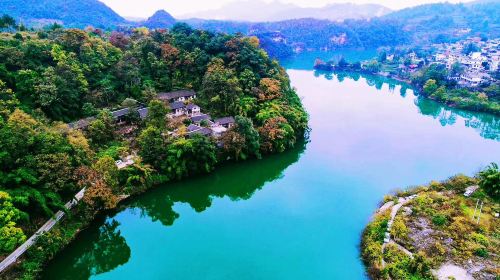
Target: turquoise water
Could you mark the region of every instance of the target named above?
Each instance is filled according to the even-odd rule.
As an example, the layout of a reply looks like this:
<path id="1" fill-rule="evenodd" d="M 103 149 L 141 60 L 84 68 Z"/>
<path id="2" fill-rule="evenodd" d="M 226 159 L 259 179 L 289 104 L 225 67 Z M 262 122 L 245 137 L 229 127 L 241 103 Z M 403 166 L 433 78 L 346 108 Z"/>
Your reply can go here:
<path id="1" fill-rule="evenodd" d="M 426 183 L 434 179 L 444 179 L 456 173 L 473 174 L 488 163 L 500 160 L 500 121 L 489 115 L 447 109 L 433 102 L 417 98 L 408 87 L 393 81 L 350 74 L 335 75 L 304 70 L 309 58 L 294 62 L 286 64 L 292 82 L 310 115 L 310 142 L 284 154 L 271 156 L 264 159 L 223 166 L 211 175 L 187 180 L 155 189 L 130 201 L 120 209 L 97 220 L 48 265 L 44 273 L 44 279 L 336 279 L 366 279 L 364 269 L 359 257 L 359 239 L 362 229 L 384 194 L 399 188 Z"/>

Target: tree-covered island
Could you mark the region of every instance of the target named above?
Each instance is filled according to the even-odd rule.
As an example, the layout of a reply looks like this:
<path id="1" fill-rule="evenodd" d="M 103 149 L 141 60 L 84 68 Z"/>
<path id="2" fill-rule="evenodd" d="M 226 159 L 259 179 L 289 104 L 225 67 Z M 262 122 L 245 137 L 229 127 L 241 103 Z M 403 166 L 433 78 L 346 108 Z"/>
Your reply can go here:
<path id="1" fill-rule="evenodd" d="M 52 257 L 101 210 L 114 208 L 120 200 L 143 191 L 157 184 L 213 171 L 217 164 L 227 160 L 243 160 L 285 151 L 303 139 L 308 125 L 308 117 L 283 68 L 260 48 L 258 39 L 197 30 L 180 23 L 169 30 L 138 28 L 112 32 L 90 27 L 84 30 L 63 28 L 55 23 L 46 29 L 28 30 L 8 16 L 1 17 L 0 49 L 0 206 L 0 261 L 22 243 L 59 210 L 66 211 L 69 218 L 37 240 L 38 244 L 29 249 L 21 261 L 0 277 L 29 279 L 37 276 L 45 262 Z M 86 190 L 82 199 L 69 213 L 64 206 L 81 190 Z"/>

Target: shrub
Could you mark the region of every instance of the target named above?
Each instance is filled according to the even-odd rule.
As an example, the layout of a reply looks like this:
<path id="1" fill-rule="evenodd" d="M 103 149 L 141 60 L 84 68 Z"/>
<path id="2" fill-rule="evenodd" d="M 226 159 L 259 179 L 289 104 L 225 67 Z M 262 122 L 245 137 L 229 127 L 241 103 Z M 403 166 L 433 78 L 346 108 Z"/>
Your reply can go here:
<path id="1" fill-rule="evenodd" d="M 443 215 L 439 214 L 437 214 L 433 216 L 432 219 L 433 224 L 437 226 L 442 226 L 446 224 L 447 222 L 447 217 Z"/>
<path id="2" fill-rule="evenodd" d="M 474 253 L 475 255 L 485 258 L 488 256 L 488 252 L 486 248 L 482 247 L 477 249 L 476 249 Z"/>
<path id="3" fill-rule="evenodd" d="M 480 172 L 478 175 L 480 179 L 480 183 L 479 184 L 482 189 L 495 200 L 500 200 L 500 172 L 496 163 L 492 163 L 488 168 Z"/>

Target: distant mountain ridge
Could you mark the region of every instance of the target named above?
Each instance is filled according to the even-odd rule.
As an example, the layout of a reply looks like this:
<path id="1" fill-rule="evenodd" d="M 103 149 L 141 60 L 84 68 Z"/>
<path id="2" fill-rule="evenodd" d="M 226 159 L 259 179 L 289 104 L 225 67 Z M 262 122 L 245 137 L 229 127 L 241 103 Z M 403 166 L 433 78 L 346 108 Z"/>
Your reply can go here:
<path id="1" fill-rule="evenodd" d="M 0 0 L 0 14 L 8 14 L 16 19 L 17 21 L 29 26 L 41 26 L 55 22 L 62 24 L 69 27 L 78 27 L 82 28 L 91 25 L 103 28 L 110 28 L 127 23 L 127 21 L 103 3 L 97 0 Z"/>
<path id="2" fill-rule="evenodd" d="M 347 3 L 331 4 L 318 8 L 305 8 L 290 4 L 282 3 L 277 1 L 269 3 L 261 1 L 250 1 L 244 0 L 230 3 L 219 9 L 212 10 L 189 14 L 182 17 L 183 19 L 193 18 L 223 20 L 257 22 L 263 22 L 280 21 L 292 19 L 306 18 L 325 19 L 335 21 L 341 21 L 347 19 L 367 19 L 382 16 L 392 11 L 388 7 L 376 4 L 359 4 Z"/>
<path id="3" fill-rule="evenodd" d="M 173 26 L 176 22 L 176 19 L 170 14 L 164 10 L 160 10 L 156 12 L 153 15 L 145 21 L 138 23 L 152 29 L 159 28 L 169 28 Z"/>

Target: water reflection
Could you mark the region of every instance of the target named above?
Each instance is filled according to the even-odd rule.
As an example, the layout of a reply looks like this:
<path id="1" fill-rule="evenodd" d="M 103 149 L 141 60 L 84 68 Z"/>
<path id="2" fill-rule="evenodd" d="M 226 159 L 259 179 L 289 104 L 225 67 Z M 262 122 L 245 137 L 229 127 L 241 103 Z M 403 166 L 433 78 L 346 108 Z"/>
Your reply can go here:
<path id="1" fill-rule="evenodd" d="M 168 226 L 173 224 L 176 219 L 180 217 L 173 209 L 174 203 L 187 203 L 197 212 L 202 212 L 211 206 L 214 199 L 219 198 L 227 197 L 234 201 L 250 199 L 256 191 L 260 190 L 264 186 L 266 182 L 274 181 L 282 176 L 282 171 L 292 164 L 297 162 L 305 147 L 305 143 L 301 143 L 299 147 L 283 154 L 270 156 L 262 160 L 258 160 L 236 164 L 231 163 L 227 164 L 209 176 L 203 176 L 180 182 L 174 183 L 166 187 L 149 192 L 130 203 L 127 207 L 139 208 L 143 216 L 148 216 L 154 221 L 160 221 L 164 225 Z"/>
<path id="2" fill-rule="evenodd" d="M 197 212 L 202 212 L 209 208 L 215 199 L 227 197 L 233 201 L 245 200 L 249 199 L 268 182 L 278 179 L 282 176 L 282 172 L 289 166 L 298 161 L 305 148 L 306 143 L 301 143 L 294 149 L 282 154 L 269 156 L 261 160 L 256 160 L 234 164 L 227 164 L 208 176 L 203 176 L 170 184 L 150 191 L 132 200 L 117 210 L 98 219 L 86 230 L 80 234 L 78 242 L 73 243 L 53 260 L 44 272 L 43 279 L 87 279 L 94 275 L 110 271 L 129 261 L 131 251 L 125 239 L 120 233 L 119 224 L 114 218 L 119 213 L 128 209 L 132 214 L 148 217 L 154 222 L 158 221 L 165 226 L 172 226 L 177 219 L 181 218 L 180 214 L 174 211 L 174 204 L 179 203 L 187 203 Z"/>
<path id="3" fill-rule="evenodd" d="M 123 264 L 129 261 L 131 254 L 131 250 L 127 244 L 125 239 L 118 228 L 120 225 L 116 220 L 112 219 L 104 221 L 100 217 L 97 222 L 104 225 L 100 227 L 92 227 L 86 230 L 82 237 L 84 241 L 80 243 L 79 254 L 67 254 L 63 250 L 64 258 L 59 258 L 58 262 L 68 270 L 63 273 L 59 274 L 55 277 L 50 276 L 46 279 L 69 279 L 73 280 L 80 279 L 87 279 L 94 275 L 96 275 L 110 271 Z"/>
<path id="4" fill-rule="evenodd" d="M 440 122 L 441 126 L 455 125 L 460 119 L 463 119 L 465 126 L 473 129 L 478 132 L 480 136 L 486 139 L 500 140 L 500 118 L 490 114 L 472 112 L 449 107 L 440 104 L 434 101 L 420 97 L 416 97 L 414 103 L 422 115 L 428 116 Z M 353 72 L 334 72 L 314 71 L 315 77 L 323 77 L 328 80 L 335 79 L 342 83 L 346 79 L 357 81 L 363 78 L 369 87 L 374 87 L 378 90 L 382 90 L 383 86 L 387 84 L 390 92 L 395 92 L 398 87 L 401 97 L 406 97 L 408 90 L 412 90 L 411 86 L 403 82 L 390 78 Z"/>

